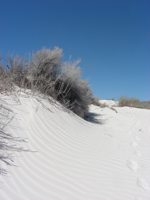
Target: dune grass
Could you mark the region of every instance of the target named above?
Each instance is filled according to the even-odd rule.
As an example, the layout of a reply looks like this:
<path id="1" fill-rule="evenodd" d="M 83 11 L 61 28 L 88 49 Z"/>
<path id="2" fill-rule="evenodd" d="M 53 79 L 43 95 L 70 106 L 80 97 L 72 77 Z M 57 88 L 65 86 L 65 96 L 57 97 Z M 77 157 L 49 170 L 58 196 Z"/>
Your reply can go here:
<path id="1" fill-rule="evenodd" d="M 133 107 L 137 108 L 150 109 L 150 101 L 140 101 L 139 99 L 135 98 L 131 97 L 133 98 L 130 98 L 126 96 L 122 96 L 118 98 L 119 103 L 119 107 L 125 107 L 123 106 Z"/>

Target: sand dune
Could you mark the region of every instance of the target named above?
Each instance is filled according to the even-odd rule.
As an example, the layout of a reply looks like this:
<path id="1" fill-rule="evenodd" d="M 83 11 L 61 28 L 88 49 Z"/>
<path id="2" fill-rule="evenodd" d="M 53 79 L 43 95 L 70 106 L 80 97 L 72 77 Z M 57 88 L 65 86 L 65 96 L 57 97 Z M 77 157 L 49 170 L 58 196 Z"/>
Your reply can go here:
<path id="1" fill-rule="evenodd" d="M 105 104 L 109 107 L 118 106 L 118 101 L 110 100 L 101 100 L 99 101 L 101 104 Z"/>
<path id="2" fill-rule="evenodd" d="M 3 124 L 9 122 L 5 129 L 6 132 L 10 133 L 15 137 L 25 138 L 28 143 L 18 143 L 25 149 L 29 149 L 34 152 L 13 152 L 15 166 L 11 166 L 0 163 L 10 172 L 5 176 L 1 176 L 0 187 L 0 199 L 3 200 L 150 200 L 150 127 L 149 123 L 150 117 L 150 110 L 125 107 L 122 108 L 116 107 L 117 113 L 109 108 L 102 108 L 92 105 L 90 107 L 90 112 L 97 117 L 100 123 L 94 123 L 84 120 L 73 114 L 66 111 L 59 105 L 53 105 L 41 97 L 28 95 L 20 92 L 17 97 L 13 96 L 1 95 L 0 100 L 2 107 L 0 110 L 0 118 Z"/>

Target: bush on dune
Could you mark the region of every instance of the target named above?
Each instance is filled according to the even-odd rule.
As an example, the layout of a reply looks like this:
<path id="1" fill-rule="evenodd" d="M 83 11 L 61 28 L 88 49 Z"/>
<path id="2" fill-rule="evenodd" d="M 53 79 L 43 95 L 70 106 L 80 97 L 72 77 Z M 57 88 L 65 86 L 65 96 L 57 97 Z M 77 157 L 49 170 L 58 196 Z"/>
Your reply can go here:
<path id="1" fill-rule="evenodd" d="M 37 91 L 47 95 L 56 96 L 54 95 L 55 91 L 54 92 L 55 85 L 56 83 L 59 78 L 60 74 L 60 68 L 62 61 L 61 63 L 62 54 L 61 56 L 62 50 L 57 47 L 55 47 L 54 50 L 47 49 L 43 49 L 39 51 L 32 55 L 31 61 L 29 61 L 28 66 L 28 73 L 26 77 L 26 83 L 25 87 L 32 89 L 33 92 Z"/>
<path id="2" fill-rule="evenodd" d="M 150 100 L 148 101 L 142 101 L 141 104 L 141 108 L 150 109 Z"/>
<path id="3" fill-rule="evenodd" d="M 120 108 L 121 107 L 126 106 L 130 107 L 141 108 L 150 109 L 150 101 L 140 101 L 139 99 L 135 98 L 130 98 L 126 96 L 122 96 L 118 99 L 119 103 Z"/>
<path id="4" fill-rule="evenodd" d="M 81 80 L 81 68 L 77 66 L 80 61 L 80 59 L 73 62 L 69 61 L 70 62 L 62 62 L 62 49 L 56 47 L 52 50 L 44 48 L 32 55 L 31 60 L 25 60 L 17 56 L 13 59 L 9 56 L 7 59 L 7 65 L 1 62 L 0 67 L 0 79 L 1 85 L 0 91 L 13 91 L 15 85 L 20 86 L 18 87 L 24 88 L 31 89 L 32 92 L 39 92 L 46 95 L 52 96 L 56 100 L 57 100 L 66 107 L 71 110 L 75 113 L 83 118 L 85 113 L 88 112 L 88 108 L 91 103 L 92 93 L 89 84 L 87 80 Z"/>
<path id="5" fill-rule="evenodd" d="M 20 86 L 24 84 L 22 83 L 27 73 L 27 69 L 26 68 L 27 64 L 25 60 L 24 59 L 19 57 L 20 56 L 15 56 L 13 59 L 12 56 L 7 56 L 7 63 L 5 64 L 0 63 L 0 77 L 1 87 L 0 89 L 3 91 L 8 91 L 10 92 L 14 90 L 14 84 L 18 86 Z"/>
<path id="6" fill-rule="evenodd" d="M 82 80 L 81 77 L 81 71 L 80 67 L 75 66 L 80 62 L 79 58 L 77 61 L 71 62 L 65 62 L 61 69 L 61 75 L 59 79 L 56 84 L 57 98 L 60 102 L 68 106 L 68 108 L 78 115 L 82 117 L 83 118 L 84 117 L 84 113 L 88 112 L 88 107 L 91 103 L 92 92 L 91 91 L 89 84 L 87 80 Z"/>
<path id="7" fill-rule="evenodd" d="M 120 108 L 121 107 L 125 106 L 132 107 L 137 107 L 140 103 L 140 101 L 138 99 L 134 98 L 130 98 L 126 96 L 122 96 L 118 99 L 119 103 Z"/>
<path id="8" fill-rule="evenodd" d="M 88 111 L 89 106 L 91 103 L 92 93 L 89 84 L 87 80 L 82 80 L 81 75 L 81 68 L 77 66 L 81 59 L 73 62 L 62 62 L 62 49 L 56 47 L 52 50 L 44 48 L 32 55 L 31 59 L 27 60 L 17 56 L 13 58 L 12 56 L 8 56 L 5 62 L 2 62 L 2 58 L 0 56 L 0 93 L 11 93 L 15 91 L 16 86 L 20 87 L 18 88 L 30 89 L 33 94 L 37 93 L 52 97 L 59 102 L 82 118 L 85 118 L 85 115 Z M 3 150 L 5 152 L 0 157 L 0 161 L 3 161 L 5 164 L 12 165 L 13 159 L 6 151 L 29 151 L 16 146 L 9 145 L 8 143 L 14 142 L 22 142 L 23 140 L 19 138 L 12 137 L 12 136 L 4 132 L 0 125 L 0 150 Z M 4 175 L 8 172 L 0 166 L 0 174 Z"/>

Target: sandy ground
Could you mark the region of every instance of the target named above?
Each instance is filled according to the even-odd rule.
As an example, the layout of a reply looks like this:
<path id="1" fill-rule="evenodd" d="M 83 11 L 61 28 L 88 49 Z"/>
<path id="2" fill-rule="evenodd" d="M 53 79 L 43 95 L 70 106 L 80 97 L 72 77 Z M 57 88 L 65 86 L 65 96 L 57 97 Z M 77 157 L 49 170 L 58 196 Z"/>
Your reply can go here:
<path id="1" fill-rule="evenodd" d="M 13 152 L 14 159 L 12 163 L 17 166 L 9 166 L 1 161 L 1 167 L 5 168 L 10 173 L 0 177 L 0 199 L 3 200 L 150 200 L 150 194 L 150 110 L 125 107 L 121 108 L 115 107 L 118 112 L 118 114 L 109 108 L 102 108 L 92 105 L 90 107 L 91 116 L 96 117 L 100 123 L 96 123 L 83 120 L 77 116 L 62 109 L 60 105 L 52 105 L 46 100 L 37 96 L 33 97 L 24 93 L 20 93 L 15 96 L 0 95 L 0 106 L 1 104 L 0 115 L 1 127 L 7 124 L 3 131 L 12 135 L 26 140 L 27 142 L 14 143 L 21 146 L 25 149 L 29 149 L 34 152 Z M 1 151 L 1 155 L 5 152 Z"/>

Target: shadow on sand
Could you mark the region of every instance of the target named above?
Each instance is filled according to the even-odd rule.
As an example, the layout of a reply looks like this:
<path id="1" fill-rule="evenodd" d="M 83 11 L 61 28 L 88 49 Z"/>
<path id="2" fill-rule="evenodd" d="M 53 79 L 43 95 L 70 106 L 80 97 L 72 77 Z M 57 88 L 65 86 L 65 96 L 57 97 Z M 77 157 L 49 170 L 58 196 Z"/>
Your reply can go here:
<path id="1" fill-rule="evenodd" d="M 100 117 L 101 116 L 103 115 L 92 112 L 87 113 L 85 114 L 85 118 L 84 119 L 89 122 L 97 124 L 103 124 L 102 118 L 101 120 Z"/>

